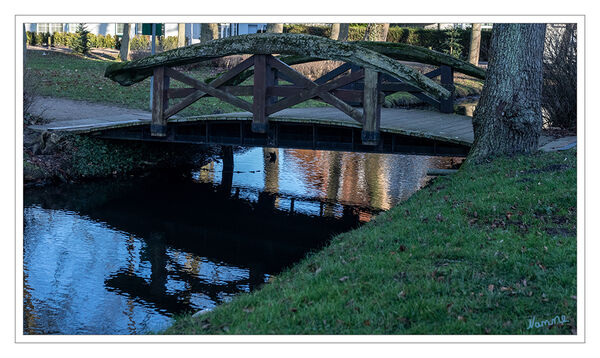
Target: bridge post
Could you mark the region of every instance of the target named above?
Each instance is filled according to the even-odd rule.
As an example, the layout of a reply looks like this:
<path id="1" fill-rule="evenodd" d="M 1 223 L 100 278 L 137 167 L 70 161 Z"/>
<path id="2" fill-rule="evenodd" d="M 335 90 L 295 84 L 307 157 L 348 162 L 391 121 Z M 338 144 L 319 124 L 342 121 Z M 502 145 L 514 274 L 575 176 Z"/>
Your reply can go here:
<path id="1" fill-rule="evenodd" d="M 267 88 L 273 85 L 274 81 L 274 76 L 267 62 L 267 55 L 262 54 L 254 55 L 254 73 L 253 96 L 253 104 L 252 108 L 253 114 L 252 131 L 258 133 L 266 133 L 268 130 L 268 118 L 266 114 L 266 107 L 268 103 L 267 94 Z"/>
<path id="2" fill-rule="evenodd" d="M 152 113 L 151 132 L 151 136 L 158 137 L 165 137 L 167 133 L 167 122 L 164 113 L 168 106 L 168 99 L 169 77 L 165 75 L 165 66 L 161 66 L 154 69 L 153 92 Z"/>
<path id="3" fill-rule="evenodd" d="M 454 113 L 454 106 L 455 89 L 454 82 L 454 71 L 452 67 L 444 65 L 440 66 L 440 75 L 441 85 L 445 88 L 451 92 L 451 96 L 447 99 L 440 99 L 440 112 L 445 113 Z"/>
<path id="4" fill-rule="evenodd" d="M 366 145 L 375 145 L 379 144 L 380 138 L 380 131 L 381 105 L 380 101 L 381 73 L 371 69 L 365 68 L 363 110 L 363 127 L 361 135 L 362 143 Z"/>

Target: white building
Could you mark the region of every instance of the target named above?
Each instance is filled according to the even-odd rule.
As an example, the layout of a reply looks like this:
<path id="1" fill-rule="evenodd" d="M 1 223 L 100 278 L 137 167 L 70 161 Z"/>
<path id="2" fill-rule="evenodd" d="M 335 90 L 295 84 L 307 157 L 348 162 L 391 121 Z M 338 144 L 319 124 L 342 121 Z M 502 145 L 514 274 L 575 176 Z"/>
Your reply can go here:
<path id="1" fill-rule="evenodd" d="M 261 32 L 266 31 L 266 23 L 221 23 L 219 26 L 219 37 L 224 37 Z M 77 23 L 25 23 L 26 31 L 42 33 L 67 32 L 75 32 L 78 25 Z M 123 36 L 123 23 L 85 23 L 87 30 L 96 35 L 113 35 Z M 191 39 L 190 43 L 198 43 L 200 40 L 201 24 L 197 23 L 186 23 L 185 28 L 186 38 Z M 166 36 L 178 36 L 178 23 L 165 23 L 164 26 Z M 130 30 L 130 35 L 142 34 L 142 23 L 136 23 Z"/>

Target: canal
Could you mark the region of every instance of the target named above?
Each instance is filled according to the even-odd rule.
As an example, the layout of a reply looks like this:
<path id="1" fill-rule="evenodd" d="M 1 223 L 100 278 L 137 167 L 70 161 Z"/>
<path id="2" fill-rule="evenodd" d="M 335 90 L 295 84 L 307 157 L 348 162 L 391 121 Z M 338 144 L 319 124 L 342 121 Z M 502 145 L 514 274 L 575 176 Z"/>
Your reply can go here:
<path id="1" fill-rule="evenodd" d="M 26 189 L 24 197 L 24 334 L 143 334 L 167 328 L 174 315 L 212 308 L 242 292 L 248 292 L 268 282 L 269 278 L 302 259 L 308 252 L 320 249 L 335 234 L 350 230 L 368 221 L 377 212 L 388 209 L 411 195 L 428 182 L 427 168 L 447 168 L 460 159 L 422 156 L 373 154 L 250 147 L 235 154 L 233 171 L 218 160 L 188 170 L 154 172 L 143 175 Z"/>

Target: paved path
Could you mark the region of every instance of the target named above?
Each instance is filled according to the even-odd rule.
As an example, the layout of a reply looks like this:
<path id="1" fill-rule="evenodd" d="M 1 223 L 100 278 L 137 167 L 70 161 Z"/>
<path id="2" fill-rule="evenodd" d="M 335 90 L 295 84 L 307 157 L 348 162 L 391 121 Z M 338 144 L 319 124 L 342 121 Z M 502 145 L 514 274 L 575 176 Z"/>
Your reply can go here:
<path id="1" fill-rule="evenodd" d="M 126 114 L 134 116 L 139 116 L 150 115 L 150 111 L 131 109 L 109 104 L 101 104 L 83 101 L 73 100 L 60 98 L 42 97 L 37 97 L 30 110 L 31 114 L 49 120 L 53 123 L 68 121 L 74 121 L 93 118 L 106 118 L 117 115 L 122 115 Z"/>

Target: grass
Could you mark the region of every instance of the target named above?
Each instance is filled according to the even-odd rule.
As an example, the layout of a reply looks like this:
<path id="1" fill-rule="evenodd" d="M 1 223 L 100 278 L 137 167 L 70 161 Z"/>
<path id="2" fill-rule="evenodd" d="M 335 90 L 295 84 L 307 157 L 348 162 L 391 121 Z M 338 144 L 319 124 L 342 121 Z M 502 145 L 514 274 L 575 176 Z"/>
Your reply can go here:
<path id="1" fill-rule="evenodd" d="M 129 87 L 125 87 L 103 76 L 106 67 L 114 61 L 88 58 L 73 54 L 36 50 L 29 50 L 27 56 L 27 67 L 38 80 L 37 90 L 40 95 L 111 104 L 145 110 L 149 110 L 149 102 L 150 80 L 148 79 Z M 179 113 L 186 116 L 234 112 L 241 110 L 236 107 L 214 98 L 204 98 Z M 477 95 L 481 92 L 482 81 L 467 79 L 457 75 L 456 82 L 457 97 Z M 422 103 L 419 99 L 407 93 L 395 93 L 386 97 L 387 106 L 404 106 Z M 216 76 L 213 69 L 206 67 L 200 67 L 192 71 L 185 71 L 189 76 L 202 80 Z M 328 105 L 319 101 L 309 100 L 293 107 L 319 107 Z M 173 80 L 172 87 L 184 87 L 179 83 Z M 252 78 L 243 83 L 247 85 L 252 83 Z M 251 101 L 250 96 L 244 99 Z"/>
<path id="2" fill-rule="evenodd" d="M 497 159 L 489 163 L 464 168 L 455 175 L 439 178 L 405 202 L 358 229 L 336 236 L 327 247 L 310 255 L 254 292 L 240 295 L 210 312 L 194 318 L 190 315 L 179 316 L 165 334 L 573 334 L 577 327 L 576 304 L 576 151 L 565 151 Z M 527 330 L 528 322 L 534 315 L 537 322 L 558 316 L 566 316 L 569 323 Z"/>

